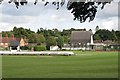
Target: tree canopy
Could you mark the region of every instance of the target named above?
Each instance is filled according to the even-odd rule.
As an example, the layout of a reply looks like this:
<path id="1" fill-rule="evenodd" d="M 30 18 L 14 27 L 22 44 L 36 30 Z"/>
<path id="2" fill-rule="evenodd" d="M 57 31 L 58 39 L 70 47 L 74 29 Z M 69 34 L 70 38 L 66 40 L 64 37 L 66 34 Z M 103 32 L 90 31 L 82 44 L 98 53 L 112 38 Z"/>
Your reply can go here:
<path id="1" fill-rule="evenodd" d="M 101 40 L 105 41 L 106 40 L 117 40 L 117 39 L 114 33 L 111 31 L 105 29 L 101 29 L 97 31 L 96 32 L 94 35 L 94 39 L 97 40 Z M 117 33 L 117 32 L 116 31 L 116 33 Z"/>
<path id="2" fill-rule="evenodd" d="M 95 0 L 92 1 L 90 0 L 91 1 L 87 0 L 66 0 L 68 1 L 64 0 L 59 1 L 61 0 L 58 1 L 54 0 L 53 1 L 49 0 L 35 0 L 34 5 L 36 5 L 38 1 L 40 1 L 45 2 L 44 6 L 48 6 L 46 5 L 51 4 L 57 7 L 57 10 L 65 4 L 66 1 L 67 5 L 67 10 L 70 10 L 71 12 L 74 16 L 73 20 L 77 20 L 81 22 L 79 23 L 82 23 L 86 21 L 88 18 L 89 20 L 89 22 L 94 20 L 94 19 L 96 15 L 97 9 L 98 11 L 98 6 L 102 7 L 101 8 L 102 10 L 107 3 L 111 3 L 111 1 L 112 1 L 114 0 L 109 0 L 110 1 L 108 2 L 108 0 L 107 1 L 101 1 L 101 2 L 98 0 L 93 1 Z M 8 3 L 14 3 L 17 8 L 19 8 L 20 5 L 24 5 L 28 4 L 28 0 L 8 0 Z M 0 4 L 1 3 L 5 0 L 0 0 Z"/>
<path id="3" fill-rule="evenodd" d="M 39 46 L 40 45 L 45 45 L 47 48 L 48 51 L 50 48 L 50 46 L 54 46 L 57 45 L 60 49 L 62 48 L 64 44 L 70 44 L 71 32 L 74 31 L 86 31 L 86 29 L 76 29 L 74 28 L 68 29 L 61 31 L 57 29 L 51 29 L 53 30 L 41 28 L 37 30 L 39 31 L 35 32 L 30 30 L 31 29 L 26 29 L 21 27 L 17 28 L 18 27 L 14 27 L 13 30 L 9 31 L 2 31 L 2 36 L 4 37 L 8 36 L 6 37 L 12 37 L 13 33 L 14 35 L 14 37 L 21 38 L 22 38 L 26 39 L 29 44 L 34 44 Z M 112 41 L 116 43 L 120 42 L 120 31 L 113 31 L 115 30 L 110 31 L 105 29 L 100 29 L 96 31 L 93 35 L 94 40 L 97 41 L 95 40 L 100 41 L 104 41 L 108 40 Z M 47 31 L 47 35 L 46 33 Z"/>

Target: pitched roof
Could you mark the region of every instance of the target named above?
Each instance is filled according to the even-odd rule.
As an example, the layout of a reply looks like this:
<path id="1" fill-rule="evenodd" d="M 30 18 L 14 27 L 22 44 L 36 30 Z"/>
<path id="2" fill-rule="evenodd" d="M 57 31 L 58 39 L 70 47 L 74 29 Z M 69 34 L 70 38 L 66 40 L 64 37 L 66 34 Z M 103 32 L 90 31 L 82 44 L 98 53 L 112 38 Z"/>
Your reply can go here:
<path id="1" fill-rule="evenodd" d="M 90 42 L 92 33 L 91 31 L 72 31 L 71 38 L 71 43 L 86 43 Z"/>
<path id="2" fill-rule="evenodd" d="M 19 42 L 20 42 L 21 38 L 14 38 L 2 37 L 1 42 L 4 43 L 10 43 L 10 41 L 15 40 Z"/>
<path id="3" fill-rule="evenodd" d="M 10 46 L 18 46 L 20 42 L 16 40 L 12 40 L 11 42 L 10 40 Z"/>

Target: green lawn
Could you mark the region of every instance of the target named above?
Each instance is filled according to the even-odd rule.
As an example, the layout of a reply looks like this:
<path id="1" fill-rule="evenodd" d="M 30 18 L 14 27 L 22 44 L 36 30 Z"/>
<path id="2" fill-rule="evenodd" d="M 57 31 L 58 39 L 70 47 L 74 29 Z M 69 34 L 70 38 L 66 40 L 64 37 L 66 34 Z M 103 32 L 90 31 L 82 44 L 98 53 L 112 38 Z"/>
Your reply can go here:
<path id="1" fill-rule="evenodd" d="M 116 52 L 87 52 L 73 51 L 78 55 L 72 56 L 40 56 L 38 55 L 34 56 L 18 55 L 11 55 L 3 56 L 2 59 L 3 65 L 2 63 L 3 70 L 2 74 L 3 78 L 107 78 L 114 78 L 118 77 L 118 53 Z"/>

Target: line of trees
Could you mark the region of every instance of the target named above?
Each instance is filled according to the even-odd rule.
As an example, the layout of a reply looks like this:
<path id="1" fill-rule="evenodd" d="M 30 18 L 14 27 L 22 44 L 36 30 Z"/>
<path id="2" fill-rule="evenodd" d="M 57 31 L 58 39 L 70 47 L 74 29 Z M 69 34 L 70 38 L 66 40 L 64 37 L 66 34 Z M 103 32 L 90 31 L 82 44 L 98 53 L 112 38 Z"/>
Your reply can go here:
<path id="1" fill-rule="evenodd" d="M 69 44 L 70 42 L 70 38 L 72 30 L 73 31 L 86 31 L 86 29 L 73 29 L 75 28 L 67 29 L 68 30 L 63 29 L 63 31 L 60 31 L 56 28 L 51 30 L 49 29 L 45 29 L 41 28 L 36 31 L 38 32 L 35 32 L 29 29 L 26 29 L 22 27 L 19 28 L 15 27 L 14 26 L 13 30 L 9 31 L 4 31 L 2 32 L 2 36 L 5 37 L 7 33 L 8 37 L 11 37 L 12 34 L 14 34 L 14 36 L 18 38 L 22 37 L 22 38 L 26 39 L 29 44 L 42 45 L 46 46 L 46 49 L 49 50 L 50 48 L 50 46 L 54 46 L 57 45 L 60 49 L 62 48 L 64 44 Z M 93 33 L 93 36 L 94 40 L 103 40 L 101 41 L 111 40 L 118 43 L 120 39 L 120 31 L 113 31 L 115 30 L 110 31 L 105 29 L 100 29 L 96 31 L 94 35 Z"/>
<path id="2" fill-rule="evenodd" d="M 103 41 L 110 40 L 114 42 L 119 43 L 120 37 L 120 31 L 113 31 L 115 30 L 110 31 L 105 29 L 101 29 L 97 31 L 96 31 L 94 35 L 94 40 L 102 40 Z"/>

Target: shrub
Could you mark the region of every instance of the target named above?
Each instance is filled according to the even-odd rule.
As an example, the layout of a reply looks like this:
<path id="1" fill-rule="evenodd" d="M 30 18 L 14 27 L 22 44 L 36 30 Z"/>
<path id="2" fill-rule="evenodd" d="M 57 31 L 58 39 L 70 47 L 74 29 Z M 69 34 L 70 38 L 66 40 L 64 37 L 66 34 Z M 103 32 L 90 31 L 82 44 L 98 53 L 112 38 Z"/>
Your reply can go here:
<path id="1" fill-rule="evenodd" d="M 31 50 L 31 47 L 29 46 L 21 46 L 20 49 L 23 50 Z"/>
<path id="2" fill-rule="evenodd" d="M 42 45 L 38 45 L 40 46 L 35 46 L 34 49 L 36 51 L 45 51 L 46 49 L 46 47 Z"/>

